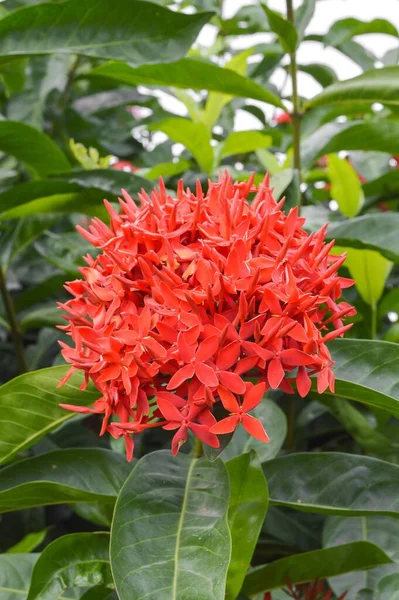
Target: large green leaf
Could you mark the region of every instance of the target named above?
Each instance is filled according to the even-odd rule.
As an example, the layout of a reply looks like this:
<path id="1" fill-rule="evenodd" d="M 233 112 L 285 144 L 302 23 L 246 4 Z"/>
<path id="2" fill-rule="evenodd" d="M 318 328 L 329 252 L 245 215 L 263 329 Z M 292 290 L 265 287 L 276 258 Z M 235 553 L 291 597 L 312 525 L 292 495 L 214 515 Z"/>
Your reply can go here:
<path id="1" fill-rule="evenodd" d="M 328 344 L 335 364 L 336 387 L 334 392 L 339 396 L 362 403 L 375 408 L 379 408 L 389 412 L 395 416 L 399 416 L 399 346 L 393 343 L 373 340 L 337 339 Z"/>
<path id="2" fill-rule="evenodd" d="M 367 541 L 379 546 L 394 562 L 399 563 L 399 546 L 397 542 L 399 538 L 399 521 L 388 517 L 374 516 L 366 516 L 358 518 L 328 517 L 326 521 L 323 532 L 323 547 L 336 547 L 342 544 L 360 541 Z M 399 574 L 399 564 L 382 566 L 359 573 L 351 573 L 330 579 L 330 584 L 337 595 L 347 591 L 350 598 L 362 589 L 367 588 L 376 593 L 380 581 L 388 574 L 395 572 Z M 374 600 L 381 598 L 376 594 Z"/>
<path id="3" fill-rule="evenodd" d="M 266 135 L 259 131 L 239 131 L 230 133 L 222 145 L 221 152 L 221 157 L 225 157 L 237 154 L 243 154 L 268 147 L 272 145 L 272 136 Z"/>
<path id="4" fill-rule="evenodd" d="M 314 98 L 308 102 L 308 105 L 313 107 L 334 104 L 362 102 L 367 102 L 371 103 L 378 102 L 390 105 L 395 105 L 399 104 L 399 66 L 393 66 L 380 69 L 374 69 L 348 80 L 337 82 L 327 88 Z"/>
<path id="5" fill-rule="evenodd" d="M 11 13 L 0 21 L 0 57 L 13 57 L 23 55 L 42 55 L 57 53 L 70 53 L 105 59 L 125 60 L 135 65 L 173 61 L 184 56 L 197 36 L 202 27 L 212 16 L 211 11 L 189 15 L 169 10 L 161 6 L 139 0 L 97 0 L 94 8 L 91 0 L 67 0 L 61 3 L 46 3 L 27 6 L 16 12 Z"/>
<path id="6" fill-rule="evenodd" d="M 61 503 L 82 502 L 94 502 L 113 503 L 123 483 L 131 470 L 124 456 L 104 449 L 95 448 L 56 450 L 39 456 L 26 459 L 8 466 L 0 471 L 0 513 L 37 506 Z"/>
<path id="7" fill-rule="evenodd" d="M 250 79 L 228 67 L 222 68 L 212 63 L 190 58 L 185 58 L 175 62 L 171 62 L 166 65 L 146 65 L 135 69 L 127 64 L 116 62 L 109 62 L 95 68 L 84 76 L 105 77 L 116 82 L 132 86 L 143 85 L 163 85 L 181 88 L 199 90 L 205 89 L 212 92 L 220 92 L 232 96 L 238 96 L 259 100 L 277 106 L 284 107 L 277 96 Z"/>
<path id="8" fill-rule="evenodd" d="M 27 124 L 15 121 L 2 120 L 0 123 L 0 151 L 15 157 L 42 176 L 59 171 L 65 171 L 71 168 L 69 163 L 62 151 L 48 136 Z M 0 29 L 2 24 L 5 20 L 0 20 Z"/>
<path id="9" fill-rule="evenodd" d="M 383 120 L 376 122 L 366 121 L 362 122 L 356 121 L 352 121 L 345 123 L 328 123 L 324 125 L 302 142 L 301 147 L 302 156 L 304 165 L 309 165 L 320 156 L 326 154 L 333 152 L 339 152 L 343 148 L 346 150 L 360 150 L 386 152 L 393 154 L 399 154 L 399 120 Z"/>
<path id="10" fill-rule="evenodd" d="M 19 254 L 40 236 L 57 221 L 57 216 L 49 213 L 44 215 L 34 215 L 21 219 L 16 222 L 9 225 L 5 232 L 0 233 L 0 260 L 3 270 L 6 271 Z"/>
<path id="11" fill-rule="evenodd" d="M 143 457 L 132 471 L 121 491 L 116 504 L 111 535 L 111 561 L 114 578 L 120 600 L 128 600 L 146 597 L 173 600 L 186 597 L 190 590 L 195 590 L 196 600 L 224 600 L 226 576 L 230 555 L 230 536 L 227 523 L 229 492 L 228 476 L 223 462 L 219 459 L 211 463 L 205 459 L 195 459 L 183 454 L 173 458 L 169 451 L 158 451 Z"/>
<path id="12" fill-rule="evenodd" d="M 262 466 L 268 483 L 270 503 L 285 506 L 307 512 L 353 516 L 378 514 L 399 517 L 399 466 L 370 457 L 341 453 L 326 453 L 299 453 L 275 458 Z"/>
<path id="13" fill-rule="evenodd" d="M 90 387 L 85 391 L 78 390 L 83 377 L 75 373 L 62 388 L 56 388 L 59 381 L 66 373 L 67 367 L 62 366 L 44 369 L 34 372 L 24 374 L 12 380 L 0 387 L 0 407 L 2 415 L 0 422 L 0 464 L 7 462 L 24 449 L 33 445 L 42 437 L 59 426 L 72 417 L 73 413 L 60 408 L 59 403 L 73 404 L 87 407 L 99 397 L 99 392 Z"/>
<path id="14" fill-rule="evenodd" d="M 363 206 L 364 200 L 364 196 L 358 176 L 354 168 L 347 160 L 339 158 L 337 154 L 332 153 L 328 155 L 328 174 L 331 184 L 331 196 L 337 203 L 342 214 L 349 218 L 355 217 Z"/>
<path id="15" fill-rule="evenodd" d="M 287 422 L 285 414 L 280 407 L 266 396 L 260 404 L 253 410 L 253 415 L 260 419 L 270 438 L 269 444 L 262 442 L 249 435 L 242 427 L 237 428 L 234 433 L 231 440 L 223 451 L 221 456 L 224 460 L 228 460 L 250 451 L 254 450 L 262 463 L 275 457 L 280 450 L 285 440 L 287 429 Z"/>
<path id="16" fill-rule="evenodd" d="M 347 221 L 341 221 L 334 224 L 330 224 L 328 230 L 328 239 L 335 239 L 337 245 L 345 247 L 374 250 L 399 265 L 399 237 L 397 234 L 399 227 L 399 213 L 389 213 L 373 213 L 355 218 Z"/>
<path id="17" fill-rule="evenodd" d="M 151 125 L 148 129 L 161 131 L 166 134 L 175 142 L 183 144 L 196 160 L 201 169 L 206 173 L 211 174 L 214 162 L 214 156 L 213 149 L 211 145 L 211 137 L 208 129 L 204 123 L 195 123 L 191 120 L 179 117 L 171 117 L 161 122 Z"/>
<path id="18" fill-rule="evenodd" d="M 265 5 L 261 4 L 266 14 L 269 24 L 270 29 L 277 34 L 280 43 L 282 47 L 287 53 L 294 53 L 298 42 L 298 34 L 294 24 L 283 17 L 277 12 L 272 10 Z"/>
<path id="19" fill-rule="evenodd" d="M 84 588 L 101 584 L 112 588 L 113 584 L 109 560 L 109 534 L 104 532 L 96 533 L 79 533 L 66 535 L 57 539 L 45 548 L 33 568 L 31 583 L 27 600 L 53 600 L 61 595 L 63 591 L 69 588 Z"/>
<path id="20" fill-rule="evenodd" d="M 371 568 L 377 565 L 391 564 L 391 560 L 379 547 L 369 542 L 355 542 L 334 547 L 293 555 L 254 569 L 246 576 L 243 587 L 243 594 L 252 595 L 256 593 L 275 589 L 285 586 L 288 580 L 292 583 L 303 583 L 323 578 L 335 576 L 344 573 Z"/>
<path id="21" fill-rule="evenodd" d="M 4 600 L 26 600 L 29 588 L 29 584 L 31 575 L 34 565 L 38 558 L 39 554 L 0 554 L 0 597 Z"/>
<path id="22" fill-rule="evenodd" d="M 366 303 L 375 308 L 385 288 L 386 281 L 392 269 L 392 262 L 389 261 L 378 252 L 363 249 L 359 250 L 351 248 L 341 248 L 335 247 L 335 250 L 341 253 L 344 249 L 347 253 L 345 264 L 355 282 L 356 287 L 360 295 Z"/>
<path id="23" fill-rule="evenodd" d="M 226 587 L 226 599 L 235 600 L 239 593 L 251 560 L 268 507 L 268 491 L 266 481 L 259 460 L 254 451 L 232 459 L 226 464 L 230 482 L 230 499 L 228 515 L 228 519 L 232 543 L 232 549 Z"/>

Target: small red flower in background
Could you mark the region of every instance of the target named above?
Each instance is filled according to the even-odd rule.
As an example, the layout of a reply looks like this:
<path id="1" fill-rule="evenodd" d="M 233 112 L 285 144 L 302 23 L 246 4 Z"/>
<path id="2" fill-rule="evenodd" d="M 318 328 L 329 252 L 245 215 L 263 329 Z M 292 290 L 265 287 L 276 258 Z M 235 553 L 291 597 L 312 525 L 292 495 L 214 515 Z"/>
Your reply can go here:
<path id="1" fill-rule="evenodd" d="M 325 244 L 326 227 L 309 235 L 301 228 L 304 222 L 295 207 L 286 215 L 273 197 L 267 176 L 257 189 L 252 178 L 246 183 L 234 183 L 227 174 L 216 183 L 210 183 L 206 195 L 198 182 L 195 195 L 180 182 L 175 198 L 168 194 L 162 181 L 149 197 L 143 190 L 139 207 L 124 191 L 120 214 L 106 201 L 110 217 L 110 227 L 94 217 L 87 231 L 78 226 L 80 233 L 101 252 L 96 258 L 86 257 L 87 266 L 81 269 L 82 278 L 66 285 L 73 298 L 61 306 L 67 313 L 65 330 L 74 342 L 73 348 L 61 343 L 63 356 L 72 366 L 61 384 L 76 370 L 84 371 L 85 384 L 91 379 L 102 394 L 92 408 L 64 406 L 78 412 L 103 414 L 102 432 L 125 438 L 129 459 L 133 451 L 133 436 L 153 426 L 175 431 L 171 449 L 176 453 L 191 431 L 205 443 L 215 447 L 219 445 L 218 435 L 233 431 L 239 424 L 258 439 L 269 441 L 263 426 L 250 412 L 261 402 L 265 390 L 278 387 L 291 394 L 295 383 L 300 396 L 306 396 L 311 386 L 310 375 L 317 375 L 318 392 L 334 388 L 333 362 L 325 342 L 342 335 L 351 326 L 343 324 L 342 317 L 354 314 L 354 308 L 339 300 L 342 288 L 352 285 L 352 281 L 338 276 L 336 272 L 346 258 L 329 255 L 332 243 Z M 221 403 L 228 413 L 218 423 L 213 414 L 216 403 Z M 245 377 L 259 382 L 255 385 L 245 381 Z M 249 194 L 255 194 L 251 203 L 247 199 Z"/>
<path id="2" fill-rule="evenodd" d="M 278 124 L 287 124 L 292 123 L 292 118 L 290 114 L 286 112 L 284 112 L 277 114 L 274 118 L 274 123 Z"/>
<path id="3" fill-rule="evenodd" d="M 116 170 L 120 170 L 128 172 L 134 172 L 140 169 L 132 163 L 128 161 L 117 161 L 111 165 L 111 168 Z"/>
<path id="4" fill-rule="evenodd" d="M 330 600 L 334 597 L 332 592 L 325 583 L 317 579 L 312 582 L 307 584 L 292 585 L 287 579 L 288 589 L 284 590 L 288 596 L 296 600 Z M 344 600 L 348 592 L 344 592 L 337 600 Z M 272 595 L 270 595 L 264 600 L 272 600 Z"/>

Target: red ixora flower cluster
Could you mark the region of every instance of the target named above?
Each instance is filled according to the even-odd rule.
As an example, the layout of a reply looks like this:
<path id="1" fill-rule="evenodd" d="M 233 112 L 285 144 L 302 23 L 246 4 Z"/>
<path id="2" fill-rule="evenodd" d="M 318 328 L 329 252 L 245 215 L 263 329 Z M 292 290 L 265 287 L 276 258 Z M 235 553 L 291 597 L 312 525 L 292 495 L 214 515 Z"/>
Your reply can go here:
<path id="1" fill-rule="evenodd" d="M 257 189 L 252 178 L 246 183 L 234 183 L 227 174 L 216 183 L 210 182 L 205 196 L 198 181 L 195 194 L 179 183 L 176 198 L 168 195 L 162 180 L 150 197 L 142 191 L 139 206 L 124 191 L 120 214 L 105 200 L 110 217 L 110 227 L 94 217 L 87 231 L 79 227 L 80 233 L 101 252 L 96 258 L 85 256 L 87 266 L 80 269 L 83 279 L 71 282 L 65 287 L 74 297 L 60 307 L 67 312 L 65 330 L 73 339 L 74 347 L 61 343 L 63 357 L 72 365 L 62 383 L 77 369 L 85 371 L 85 384 L 91 379 L 102 395 L 91 408 L 63 405 L 72 411 L 104 414 L 101 434 L 107 431 L 115 437 L 125 436 L 128 459 L 133 455 L 133 434 L 155 427 L 176 431 L 171 445 L 174 455 L 188 438 L 188 430 L 211 447 L 219 447 L 218 435 L 231 432 L 240 424 L 255 438 L 268 442 L 268 437 L 260 421 L 249 413 L 262 401 L 265 390 L 278 388 L 293 394 L 293 382 L 301 396 L 307 396 L 311 386 L 310 375 L 317 374 L 318 392 L 334 388 L 333 362 L 325 343 L 344 333 L 351 325 L 343 325 L 343 316 L 354 314 L 354 308 L 339 300 L 342 288 L 352 285 L 352 281 L 338 276 L 336 272 L 345 259 L 328 254 L 333 243 L 324 244 L 325 228 L 309 235 L 302 229 L 305 219 L 298 216 L 297 207 L 284 214 L 281 210 L 283 200 L 278 203 L 273 198 L 267 175 Z M 228 415 L 217 423 L 213 413 L 216 403 L 221 403 Z"/>

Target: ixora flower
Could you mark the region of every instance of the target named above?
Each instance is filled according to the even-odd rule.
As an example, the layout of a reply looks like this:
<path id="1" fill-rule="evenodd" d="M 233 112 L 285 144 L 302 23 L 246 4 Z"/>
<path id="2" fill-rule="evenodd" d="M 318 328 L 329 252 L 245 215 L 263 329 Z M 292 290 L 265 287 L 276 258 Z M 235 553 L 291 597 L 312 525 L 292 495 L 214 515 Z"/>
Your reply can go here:
<path id="1" fill-rule="evenodd" d="M 175 431 L 171 450 L 176 454 L 191 432 L 206 444 L 219 447 L 218 435 L 228 433 L 241 424 L 248 433 L 265 442 L 269 439 L 261 422 L 250 413 L 262 400 L 265 390 L 279 388 L 288 393 L 294 393 L 294 386 L 303 398 L 311 388 L 311 375 L 316 375 L 318 391 L 334 390 L 333 362 L 325 342 L 342 335 L 351 325 L 343 325 L 343 318 L 356 312 L 350 305 L 339 301 L 342 288 L 352 285 L 352 281 L 338 276 L 337 271 L 346 258 L 329 255 L 333 242 L 324 243 L 326 227 L 309 235 L 302 229 L 305 220 L 294 207 L 287 215 L 281 210 L 284 201 L 275 202 L 267 175 L 257 189 L 252 178 L 247 182 L 235 183 L 227 173 L 216 183 L 210 182 L 206 195 L 198 182 L 195 194 L 179 182 L 176 197 L 169 195 L 162 180 L 150 197 L 142 191 L 139 207 L 124 190 L 120 214 L 105 200 L 110 217 L 110 227 L 94 217 L 87 231 L 78 226 L 81 234 L 100 251 L 96 258 L 85 256 L 87 265 L 81 269 L 82 278 L 66 285 L 73 298 L 61 306 L 69 323 L 63 328 L 73 341 L 73 347 L 61 342 L 63 357 L 72 365 L 61 386 L 76 369 L 84 372 L 84 387 L 91 379 L 102 395 L 92 408 L 62 405 L 71 411 L 103 414 L 102 434 L 107 431 L 115 438 L 125 436 L 128 459 L 133 455 L 133 435 L 154 427 Z M 224 407 L 227 415 L 217 422 L 213 410 L 218 403 Z"/>

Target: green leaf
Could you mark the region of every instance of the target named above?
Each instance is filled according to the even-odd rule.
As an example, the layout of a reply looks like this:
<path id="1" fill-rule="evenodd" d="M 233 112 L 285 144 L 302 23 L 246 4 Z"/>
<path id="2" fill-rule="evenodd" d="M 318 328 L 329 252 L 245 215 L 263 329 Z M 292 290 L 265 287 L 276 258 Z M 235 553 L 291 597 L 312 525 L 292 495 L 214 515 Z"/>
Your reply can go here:
<path id="1" fill-rule="evenodd" d="M 256 155 L 260 163 L 265 170 L 265 171 L 269 172 L 272 177 L 281 171 L 282 171 L 282 168 L 274 155 L 271 151 L 265 149 L 261 149 L 256 151 Z"/>
<path id="2" fill-rule="evenodd" d="M 52 215 L 38 215 L 22 218 L 16 223 L 11 225 L 4 233 L 0 235 L 0 260 L 3 270 L 6 272 L 18 255 L 57 221 L 57 216 Z"/>
<path id="3" fill-rule="evenodd" d="M 60 309 L 53 303 L 41 306 L 29 312 L 22 317 L 19 323 L 20 330 L 23 332 L 28 329 L 37 329 L 43 327 L 54 327 L 65 324 L 65 320 L 62 318 Z"/>
<path id="4" fill-rule="evenodd" d="M 259 100 L 283 108 L 281 101 L 277 96 L 250 79 L 243 76 L 241 72 L 231 68 L 227 65 L 223 68 L 212 63 L 190 58 L 186 58 L 175 62 L 171 62 L 165 65 L 146 65 L 135 69 L 127 64 L 116 62 L 110 62 L 99 66 L 86 73 L 84 77 L 104 77 L 113 81 L 131 86 L 144 85 L 162 86 L 163 85 L 196 90 L 206 89 L 211 92 L 218 92 L 231 96 L 237 96 Z M 210 108 L 206 111 L 211 119 Z M 210 124 L 207 118 L 206 122 Z"/>
<path id="5" fill-rule="evenodd" d="M 207 125 L 210 130 L 215 123 L 216 123 L 220 116 L 224 107 L 232 100 L 233 95 L 223 94 L 213 92 L 209 94 L 205 106 L 202 117 L 202 121 Z M 242 77 L 245 77 L 247 73 L 247 58 L 253 53 L 253 49 L 251 48 L 234 56 L 231 60 L 226 63 L 225 68 L 229 69 Z"/>
<path id="6" fill-rule="evenodd" d="M 363 189 L 366 196 L 374 196 L 395 194 L 399 193 L 399 169 L 395 169 L 384 173 L 377 178 L 367 182 L 363 184 Z"/>
<path id="7" fill-rule="evenodd" d="M 61 179 L 77 184 L 82 188 L 94 188 L 103 192 L 110 193 L 117 198 L 120 194 L 122 188 L 132 195 L 138 193 L 142 188 L 149 192 L 154 186 L 139 175 L 110 168 L 111 169 L 79 170 L 74 170 L 73 172 L 57 175 L 57 179 Z"/>
<path id="8" fill-rule="evenodd" d="M 222 144 L 221 153 L 221 157 L 225 157 L 238 154 L 243 154 L 271 146 L 272 144 L 272 140 L 271 136 L 263 134 L 262 132 L 254 130 L 255 131 L 242 131 L 230 133 L 226 139 Z"/>
<path id="9" fill-rule="evenodd" d="M 392 574 L 384 577 L 379 581 L 378 588 L 378 596 L 379 600 L 398 600 L 399 580 L 399 574 Z"/>
<path id="10" fill-rule="evenodd" d="M 316 5 L 316 0 L 303 0 L 303 1 L 299 8 L 296 9 L 295 14 L 295 23 L 298 36 L 300 40 L 304 38 L 305 31 L 312 18 L 313 17 Z"/>
<path id="11" fill-rule="evenodd" d="M 113 504 L 120 489 L 131 469 L 124 456 L 104 449 L 85 449 L 76 449 L 55 450 L 51 452 L 14 463 L 0 471 L 0 513 L 53 504 L 77 502 L 99 502 Z"/>
<path id="12" fill-rule="evenodd" d="M 310 64 L 306 65 L 301 64 L 297 66 L 299 70 L 312 76 L 322 87 L 326 87 L 331 85 L 337 80 L 337 76 L 334 70 L 330 67 L 326 65 L 315 63 Z"/>
<path id="13" fill-rule="evenodd" d="M 338 204 L 340 210 L 346 217 L 351 218 L 356 216 L 364 204 L 364 196 L 358 175 L 352 165 L 346 159 L 341 159 L 335 154 L 330 154 L 327 156 L 328 162 L 328 173 L 331 184 L 331 196 Z"/>
<path id="14" fill-rule="evenodd" d="M 373 69 L 377 59 L 375 55 L 368 49 L 364 48 L 361 44 L 351 39 L 338 44 L 336 48 L 346 56 L 348 57 L 362 68 L 362 70 L 366 70 Z"/>
<path id="15" fill-rule="evenodd" d="M 83 406 L 87 406 L 93 403 L 99 396 L 99 392 L 90 387 L 85 391 L 79 390 L 82 377 L 75 373 L 64 386 L 57 389 L 57 384 L 67 371 L 67 367 L 63 366 L 44 369 L 24 374 L 12 380 L 0 387 L 0 408 L 4 418 L 0 422 L 0 464 L 9 461 L 21 451 L 35 444 L 45 435 L 73 417 L 73 413 L 60 408 L 59 403 L 73 404 Z"/>
<path id="16" fill-rule="evenodd" d="M 363 249 L 359 250 L 351 248 L 341 248 L 335 247 L 333 250 L 341 254 L 344 249 L 347 254 L 345 264 L 355 282 L 356 287 L 360 295 L 366 303 L 375 308 L 384 291 L 387 279 L 392 269 L 393 264 L 384 257 L 378 252 Z"/>
<path id="17" fill-rule="evenodd" d="M 156 130 L 164 132 L 175 142 L 183 144 L 196 160 L 201 169 L 206 173 L 210 174 L 213 169 L 214 158 L 213 149 L 210 143 L 211 137 L 207 127 L 202 123 L 195 123 L 187 119 L 179 117 L 172 117 L 158 123 L 155 123 L 148 128 L 151 130 Z"/>
<path id="18" fill-rule="evenodd" d="M 302 157 L 304 165 L 309 165 L 320 156 L 334 152 L 338 152 L 344 148 L 348 151 L 351 150 L 361 150 L 387 152 L 393 155 L 399 154 L 399 120 L 382 120 L 377 122 L 365 121 L 352 121 L 345 123 L 328 123 L 324 125 L 302 142 L 301 147 Z"/>
<path id="19" fill-rule="evenodd" d="M 0 596 L 5 600 L 26 600 L 28 592 L 30 579 L 34 565 L 38 558 L 39 554 L 0 554 Z"/>
<path id="20" fill-rule="evenodd" d="M 289 21 L 281 16 L 281 14 L 270 9 L 265 5 L 261 5 L 266 14 L 271 31 L 277 34 L 280 43 L 284 50 L 289 53 L 295 52 L 298 42 L 298 34 L 294 25 Z"/>
<path id="21" fill-rule="evenodd" d="M 263 468 L 268 483 L 270 504 L 282 505 L 299 511 L 350 516 L 371 515 L 385 515 L 399 518 L 399 466 L 375 458 L 335 452 L 314 453 L 299 453 L 278 457 L 264 464 Z"/>
<path id="22" fill-rule="evenodd" d="M 231 440 L 221 455 L 224 460 L 228 460 L 254 450 L 262 463 L 275 457 L 279 452 L 285 440 L 287 429 L 287 423 L 285 414 L 280 407 L 266 396 L 263 400 L 253 411 L 253 415 L 261 421 L 270 437 L 270 442 L 266 444 L 248 435 L 242 427 L 237 428 L 233 435 Z"/>
<path id="23" fill-rule="evenodd" d="M 159 179 L 161 177 L 171 177 L 182 173 L 188 170 L 191 166 L 190 161 L 184 160 L 180 160 L 176 162 L 161 163 L 151 168 L 147 169 L 142 169 L 141 172 L 142 176 L 149 180 Z"/>
<path id="24" fill-rule="evenodd" d="M 281 170 L 272 176 L 270 181 L 270 185 L 273 190 L 273 194 L 276 199 L 281 199 L 285 191 L 291 183 L 293 179 L 294 175 L 294 170 L 290 168 L 291 169 L 287 169 Z"/>
<path id="25" fill-rule="evenodd" d="M 229 461 L 226 465 L 228 471 L 230 483 L 230 499 L 228 515 L 228 520 L 232 543 L 232 549 L 226 587 L 226 599 L 235 600 L 239 593 L 247 571 L 266 515 L 268 504 L 268 491 L 266 481 L 263 474 L 259 460 L 255 452 L 251 451 L 250 453 L 243 454 Z"/>
<path id="26" fill-rule="evenodd" d="M 13 156 L 42 176 L 59 171 L 66 171 L 70 169 L 68 160 L 60 149 L 48 136 L 27 124 L 15 121 L 2 120 L 0 123 L 0 151 Z M 0 20 L 0 29 L 2 24 L 5 20 Z"/>
<path id="27" fill-rule="evenodd" d="M 393 343 L 363 339 L 359 340 L 349 339 L 336 339 L 328 344 L 335 364 L 334 368 L 336 380 L 335 393 L 339 396 L 362 403 L 375 408 L 379 408 L 399 417 L 399 377 L 398 373 L 399 357 L 399 346 Z M 325 392 L 328 396 L 331 392 Z"/>
<path id="28" fill-rule="evenodd" d="M 341 544 L 362 541 L 370 542 L 381 548 L 392 560 L 399 562 L 399 551 L 397 542 L 399 534 L 399 521 L 388 517 L 373 516 L 358 518 L 328 517 L 325 523 L 323 534 L 323 547 L 337 547 Z M 330 579 L 329 583 L 337 595 L 347 591 L 350 598 L 364 588 L 369 588 L 376 593 L 379 581 L 386 575 L 395 571 L 399 574 L 399 565 L 385 565 L 360 573 L 351 573 Z M 375 595 L 375 600 L 381 600 L 379 596 Z"/>
<path id="29" fill-rule="evenodd" d="M 196 600 L 223 600 L 225 596 L 225 583 L 230 554 L 230 536 L 227 523 L 227 514 L 229 495 L 228 475 L 223 462 L 219 459 L 211 463 L 205 459 L 195 459 L 183 454 L 172 457 L 169 451 L 158 451 L 145 456 L 136 465 L 121 491 L 116 504 L 111 535 L 111 561 L 114 578 L 120 600 L 130 600 L 144 597 L 171 600 L 184 597 L 188 590 L 195 590 Z"/>
<path id="30" fill-rule="evenodd" d="M 308 102 L 308 106 L 312 107 L 329 105 L 330 104 L 340 104 L 361 102 L 368 103 L 378 102 L 388 105 L 398 105 L 399 101 L 398 97 L 399 91 L 399 66 L 393 66 L 380 69 L 374 69 L 348 80 L 337 82 L 327 88 L 314 98 Z"/>
<path id="31" fill-rule="evenodd" d="M 79 533 L 66 535 L 57 539 L 46 547 L 35 564 L 32 574 L 31 583 L 27 600 L 53 600 L 61 595 L 63 591 L 69 588 L 83 588 L 102 584 L 109 587 L 113 586 L 111 571 L 109 561 L 109 534 L 104 532 L 96 533 Z"/>
<path id="32" fill-rule="evenodd" d="M 328 232 L 328 239 L 335 239 L 337 245 L 352 248 L 374 250 L 393 262 L 399 265 L 399 241 L 397 233 L 399 226 L 399 214 L 390 212 L 388 213 L 379 214 L 374 213 L 358 217 L 349 221 L 344 221 L 329 225 Z"/>
<path id="33" fill-rule="evenodd" d="M 205 12 L 189 15 L 169 10 L 153 3 L 136 0 L 131 0 L 127 3 L 123 0 L 97 0 L 94 11 L 91 0 L 67 0 L 61 4 L 55 3 L 37 4 L 25 7 L 4 17 L 0 22 L 0 57 L 10 57 L 28 55 L 42 55 L 58 53 L 69 53 L 104 59 L 126 60 L 135 65 L 173 61 L 184 56 L 196 38 L 203 25 L 208 22 L 213 13 Z"/>
<path id="34" fill-rule="evenodd" d="M 242 592 L 249 595 L 264 591 L 276 589 L 284 586 L 288 579 L 292 584 L 304 583 L 318 579 L 335 576 L 344 573 L 371 568 L 377 565 L 391 564 L 391 560 L 379 547 L 369 542 L 356 542 L 349 544 L 345 544 L 338 546 L 299 554 L 280 559 L 267 565 L 257 567 L 250 572 L 245 579 Z"/>
<path id="35" fill-rule="evenodd" d="M 375 19 L 369 22 L 365 22 L 355 18 L 346 18 L 336 22 L 330 27 L 328 32 L 324 37 L 325 44 L 335 46 L 355 36 L 366 34 L 375 33 L 391 35 L 397 38 L 398 36 L 398 32 L 395 26 L 390 22 L 384 19 Z"/>
<path id="36" fill-rule="evenodd" d="M 0 78 L 5 88 L 7 97 L 11 97 L 15 94 L 23 91 L 25 84 L 25 71 L 27 64 L 26 59 L 16 59 L 1 65 L 0 66 Z"/>
<path id="37" fill-rule="evenodd" d="M 7 553 L 11 554 L 20 553 L 27 553 L 31 552 L 44 542 L 48 532 L 48 528 L 41 531 L 28 533 L 25 537 L 13 546 L 7 549 Z"/>

